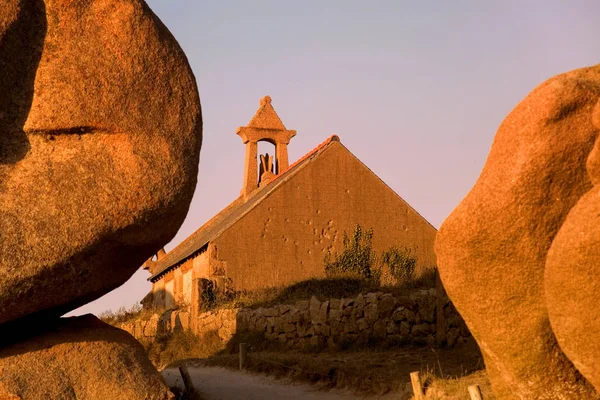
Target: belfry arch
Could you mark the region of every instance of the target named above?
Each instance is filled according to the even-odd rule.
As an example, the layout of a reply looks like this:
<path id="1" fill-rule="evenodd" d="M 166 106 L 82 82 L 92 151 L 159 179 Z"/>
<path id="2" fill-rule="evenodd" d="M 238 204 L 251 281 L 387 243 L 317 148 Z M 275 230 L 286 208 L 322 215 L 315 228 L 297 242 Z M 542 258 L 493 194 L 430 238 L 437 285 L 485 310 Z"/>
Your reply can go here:
<path id="1" fill-rule="evenodd" d="M 287 130 L 275 111 L 271 104 L 271 97 L 265 96 L 260 101 L 260 106 L 256 113 L 247 126 L 239 127 L 236 132 L 242 139 L 246 146 L 244 180 L 243 187 L 241 191 L 241 195 L 246 196 L 259 187 L 260 183 L 266 183 L 277 175 L 282 173 L 289 167 L 289 163 L 287 146 L 292 138 L 296 135 L 296 130 Z M 261 141 L 272 143 L 275 147 L 275 165 L 271 156 L 261 155 L 260 163 L 261 167 L 259 172 L 258 145 Z"/>

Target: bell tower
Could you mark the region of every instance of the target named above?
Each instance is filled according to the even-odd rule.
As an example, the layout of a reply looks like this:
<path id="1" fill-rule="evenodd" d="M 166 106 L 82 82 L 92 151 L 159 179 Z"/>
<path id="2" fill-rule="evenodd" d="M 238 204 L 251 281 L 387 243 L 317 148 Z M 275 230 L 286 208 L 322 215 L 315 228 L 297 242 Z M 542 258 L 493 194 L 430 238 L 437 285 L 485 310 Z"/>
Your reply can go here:
<path id="1" fill-rule="evenodd" d="M 289 165 L 287 146 L 291 138 L 296 135 L 296 130 L 287 130 L 271 105 L 271 97 L 265 96 L 260 101 L 260 106 L 256 113 L 247 126 L 239 127 L 236 132 L 242 139 L 244 144 L 246 145 L 244 175 L 244 183 L 241 191 L 241 195 L 246 196 L 256 189 L 262 184 L 266 184 L 270 180 L 287 169 Z M 267 155 L 261 155 L 261 174 L 259 178 L 258 173 L 258 157 L 257 150 L 259 141 L 265 141 L 275 145 L 275 163 L 273 166 L 272 156 Z"/>

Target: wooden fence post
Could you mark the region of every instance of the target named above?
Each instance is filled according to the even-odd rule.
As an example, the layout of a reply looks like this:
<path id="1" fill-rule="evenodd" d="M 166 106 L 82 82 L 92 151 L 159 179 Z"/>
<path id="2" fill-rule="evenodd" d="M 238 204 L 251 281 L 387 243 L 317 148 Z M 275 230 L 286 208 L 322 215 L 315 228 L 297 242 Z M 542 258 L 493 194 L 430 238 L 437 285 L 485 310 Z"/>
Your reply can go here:
<path id="1" fill-rule="evenodd" d="M 246 363 L 247 359 L 247 343 L 240 343 L 239 346 L 239 369 L 244 371 Z"/>
<path id="2" fill-rule="evenodd" d="M 185 388 L 186 399 L 187 398 L 192 399 L 196 399 L 198 395 L 198 394 L 194 386 L 190 375 L 188 370 L 186 366 L 180 366 L 179 369 Z"/>
<path id="3" fill-rule="evenodd" d="M 411 382 L 415 400 L 422 400 L 424 399 L 424 395 L 421 381 L 420 377 L 420 373 L 417 371 L 410 373 Z"/>
<path id="4" fill-rule="evenodd" d="M 468 387 L 468 389 L 470 396 L 471 400 L 483 400 L 483 398 L 482 394 L 478 385 L 472 385 Z"/>

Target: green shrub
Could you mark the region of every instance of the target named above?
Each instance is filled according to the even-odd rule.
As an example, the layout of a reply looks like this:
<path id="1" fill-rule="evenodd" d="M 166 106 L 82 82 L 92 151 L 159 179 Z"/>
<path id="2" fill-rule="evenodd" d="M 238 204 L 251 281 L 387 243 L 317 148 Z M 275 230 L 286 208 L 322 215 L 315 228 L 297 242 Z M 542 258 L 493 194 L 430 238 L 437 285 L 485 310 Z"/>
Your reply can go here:
<path id="1" fill-rule="evenodd" d="M 382 284 L 382 278 L 386 277 L 385 281 L 394 284 L 411 282 L 414 278 L 416 266 L 416 259 L 412 254 L 411 250 L 405 247 L 393 246 L 382 252 L 379 265 L 377 255 L 372 249 L 373 228 L 364 233 L 361 226 L 357 224 L 351 239 L 344 231 L 343 250 L 340 254 L 328 252 L 324 260 L 326 276 L 350 275 L 371 281 L 378 284 Z"/>
<path id="2" fill-rule="evenodd" d="M 405 247 L 400 248 L 395 246 L 393 246 L 383 252 L 381 259 L 383 264 L 387 266 L 391 275 L 396 281 L 397 283 L 402 282 L 413 280 L 416 266 L 416 258 L 411 255 L 411 250 Z"/>
<path id="3" fill-rule="evenodd" d="M 372 249 L 372 244 L 373 230 L 371 229 L 363 233 L 361 226 L 357 224 L 351 239 L 344 231 L 343 245 L 344 249 L 341 254 L 333 254 L 329 251 L 324 260 L 325 266 L 325 272 L 327 276 L 348 274 L 357 276 L 367 279 L 372 279 L 377 280 L 378 273 L 374 270 L 373 266 L 377 264 L 377 257 L 375 253 Z"/>

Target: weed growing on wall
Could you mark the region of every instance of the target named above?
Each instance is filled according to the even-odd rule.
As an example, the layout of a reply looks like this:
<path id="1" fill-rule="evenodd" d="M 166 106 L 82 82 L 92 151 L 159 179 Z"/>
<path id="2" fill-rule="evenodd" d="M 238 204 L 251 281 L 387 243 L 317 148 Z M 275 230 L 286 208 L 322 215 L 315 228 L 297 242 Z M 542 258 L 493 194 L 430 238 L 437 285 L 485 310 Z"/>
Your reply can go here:
<path id="1" fill-rule="evenodd" d="M 405 247 L 393 246 L 384 251 L 380 257 L 372 250 L 372 244 L 373 232 L 372 228 L 364 232 L 361 226 L 357 224 L 351 238 L 344 231 L 343 250 L 340 254 L 328 252 L 324 260 L 326 276 L 351 275 L 380 283 L 383 273 L 391 277 L 396 284 L 411 281 L 414 277 L 416 265 L 416 258 L 412 255 L 412 251 Z"/>
<path id="2" fill-rule="evenodd" d="M 392 277 L 398 282 L 405 282 L 413 280 L 416 266 L 416 258 L 411 255 L 411 250 L 405 247 L 400 248 L 400 247 L 393 246 L 384 251 L 381 258 L 382 264 L 387 266 Z"/>
<path id="3" fill-rule="evenodd" d="M 377 255 L 372 249 L 372 244 L 373 230 L 370 229 L 363 233 L 362 227 L 357 224 L 351 238 L 344 232 L 343 246 L 344 250 L 339 254 L 333 254 L 329 251 L 324 260 L 325 266 L 325 271 L 328 276 L 345 274 L 356 275 L 365 279 L 369 279 L 378 280 L 378 272 L 374 268 L 377 262 Z"/>

